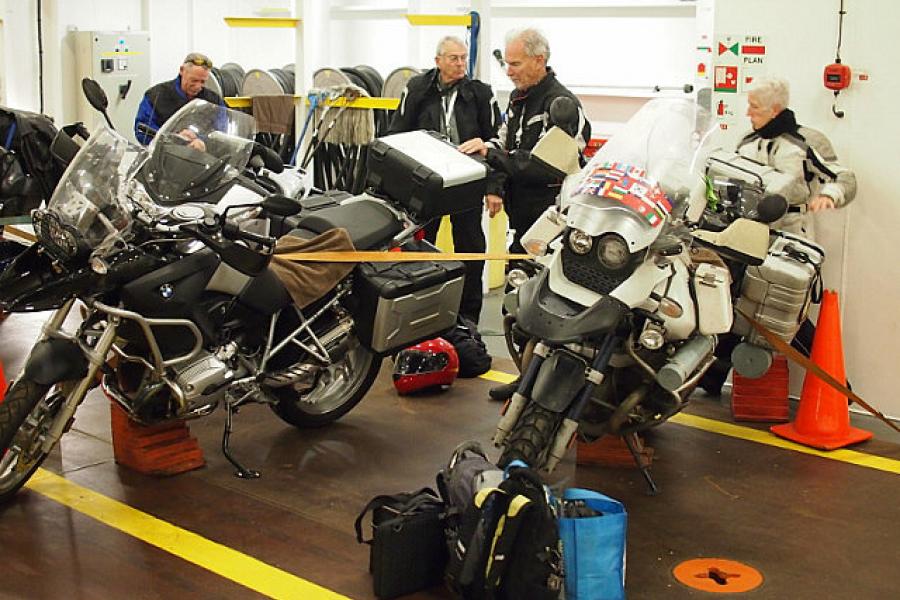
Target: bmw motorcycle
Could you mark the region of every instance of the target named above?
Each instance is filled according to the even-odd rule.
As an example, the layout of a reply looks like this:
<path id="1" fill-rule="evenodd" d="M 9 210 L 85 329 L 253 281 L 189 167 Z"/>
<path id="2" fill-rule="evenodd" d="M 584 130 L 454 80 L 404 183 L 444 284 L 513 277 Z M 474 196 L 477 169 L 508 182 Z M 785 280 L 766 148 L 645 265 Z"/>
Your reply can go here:
<path id="1" fill-rule="evenodd" d="M 552 472 L 577 434 L 589 440 L 608 434 L 628 435 L 659 425 L 683 409 L 702 375 L 715 360 L 716 337 L 732 330 L 733 316 L 730 273 L 719 252 L 738 262 L 760 264 L 770 242 L 767 225 L 741 216 L 709 232 L 697 228 L 709 211 L 706 185 L 700 173 L 713 124 L 707 112 L 690 100 L 661 99 L 650 102 L 581 169 L 565 179 L 559 198 L 523 237 L 523 246 L 544 265 L 534 276 L 512 271 L 509 282 L 516 287 L 505 299 L 510 335 L 521 343 L 521 376 L 518 388 L 506 405 L 492 441 L 501 449 L 500 466 L 517 459 Z M 717 251 L 703 253 L 701 244 Z"/>
<path id="2" fill-rule="evenodd" d="M 383 355 L 394 350 L 377 335 L 417 340 L 432 337 L 455 324 L 462 284 L 461 277 L 438 286 L 441 302 L 423 307 L 414 293 L 401 299 L 418 311 L 417 329 L 411 332 L 402 323 L 391 329 L 376 307 L 355 298 L 362 277 L 360 265 L 316 300 L 301 309 L 269 266 L 276 236 L 286 233 L 308 240 L 335 227 L 346 228 L 356 250 L 383 250 L 405 245 L 421 226 L 388 199 L 364 194 L 339 200 L 318 198 L 316 211 L 303 211 L 304 201 L 274 193 L 244 173 L 256 150 L 254 120 L 248 115 L 196 100 L 183 107 L 158 131 L 148 149 L 135 146 L 105 126 L 96 131 L 71 163 L 46 208 L 32 214 L 38 240 L 0 275 L 0 307 L 11 312 L 52 311 L 23 368 L 0 404 L 0 501 L 7 500 L 27 481 L 73 423 L 75 413 L 87 393 L 98 385 L 132 420 L 144 424 L 203 417 L 222 403 L 228 413 L 221 448 L 242 478 L 260 475 L 242 466 L 228 450 L 233 413 L 250 401 L 267 405 L 285 422 L 299 428 L 320 427 L 341 418 L 361 400 L 377 376 Z"/>

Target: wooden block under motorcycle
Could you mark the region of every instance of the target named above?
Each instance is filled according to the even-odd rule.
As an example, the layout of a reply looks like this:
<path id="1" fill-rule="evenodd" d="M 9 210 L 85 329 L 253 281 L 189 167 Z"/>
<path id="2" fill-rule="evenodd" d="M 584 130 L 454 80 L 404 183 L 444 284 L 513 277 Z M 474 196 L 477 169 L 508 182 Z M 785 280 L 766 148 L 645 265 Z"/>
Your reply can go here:
<path id="1" fill-rule="evenodd" d="M 789 374 L 787 360 L 783 355 L 776 355 L 770 368 L 762 377 L 755 379 L 746 378 L 735 372 L 733 376 L 732 399 L 732 417 L 736 421 L 786 422 L 790 420 L 788 399 L 789 393 Z"/>
<path id="2" fill-rule="evenodd" d="M 625 468 L 640 468 L 651 464 L 654 452 L 653 448 L 644 445 L 641 437 L 635 434 L 634 439 L 637 450 L 642 462 L 641 466 L 637 464 L 622 436 L 612 435 L 606 435 L 593 442 L 586 442 L 578 441 L 576 447 L 576 465 L 595 465 Z"/>
<path id="3" fill-rule="evenodd" d="M 139 425 L 130 420 L 125 413 L 115 402 L 111 402 L 110 408 L 113 445 L 116 463 L 125 466 L 143 474 L 156 475 L 174 475 L 205 466 L 205 461 L 202 450 L 184 422 L 178 421 L 150 426 Z"/>

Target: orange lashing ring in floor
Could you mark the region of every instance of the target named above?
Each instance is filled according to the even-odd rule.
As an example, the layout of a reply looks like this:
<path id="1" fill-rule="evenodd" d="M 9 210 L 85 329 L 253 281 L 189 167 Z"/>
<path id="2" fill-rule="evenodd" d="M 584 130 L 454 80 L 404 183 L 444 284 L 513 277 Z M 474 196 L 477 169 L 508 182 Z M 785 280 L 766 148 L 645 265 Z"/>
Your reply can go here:
<path id="1" fill-rule="evenodd" d="M 673 573 L 679 582 L 689 587 L 707 592 L 720 593 L 738 593 L 753 590 L 763 583 L 763 575 L 754 568 L 736 561 L 716 558 L 700 558 L 686 561 L 681 563 L 674 568 Z"/>

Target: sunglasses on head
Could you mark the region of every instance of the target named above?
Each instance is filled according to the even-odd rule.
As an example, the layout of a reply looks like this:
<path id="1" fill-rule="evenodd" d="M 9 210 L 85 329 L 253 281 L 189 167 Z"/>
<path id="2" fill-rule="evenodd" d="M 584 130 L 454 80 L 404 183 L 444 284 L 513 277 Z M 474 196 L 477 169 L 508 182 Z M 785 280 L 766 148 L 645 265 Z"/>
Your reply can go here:
<path id="1" fill-rule="evenodd" d="M 212 61 L 207 58 L 203 57 L 194 57 L 185 61 L 185 64 L 193 64 L 193 65 L 206 67 L 208 69 L 212 69 L 213 66 Z"/>

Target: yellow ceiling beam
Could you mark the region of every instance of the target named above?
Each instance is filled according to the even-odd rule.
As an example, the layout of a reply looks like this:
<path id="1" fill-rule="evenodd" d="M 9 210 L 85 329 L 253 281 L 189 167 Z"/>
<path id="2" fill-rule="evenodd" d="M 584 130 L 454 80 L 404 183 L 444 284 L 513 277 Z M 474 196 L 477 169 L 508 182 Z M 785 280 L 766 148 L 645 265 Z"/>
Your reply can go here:
<path id="1" fill-rule="evenodd" d="M 361 97 L 350 101 L 348 107 L 351 108 L 393 110 L 399 106 L 399 99 L 395 98 L 365 97 Z M 244 96 L 238 97 L 227 97 L 224 99 L 227 105 L 232 108 L 247 108 L 252 106 L 252 97 Z M 326 104 L 339 107 L 347 104 L 347 98 L 340 98 L 333 100 L 327 100 Z M 295 102 L 304 97 L 294 95 Z"/>
<path id="2" fill-rule="evenodd" d="M 282 17 L 225 17 L 224 19 L 227 25 L 231 27 L 275 28 L 296 28 L 302 19 Z"/>
<path id="3" fill-rule="evenodd" d="M 407 14 L 406 17 L 410 24 L 416 26 L 471 26 L 472 18 L 470 14 L 463 15 L 448 15 L 426 14 Z"/>

